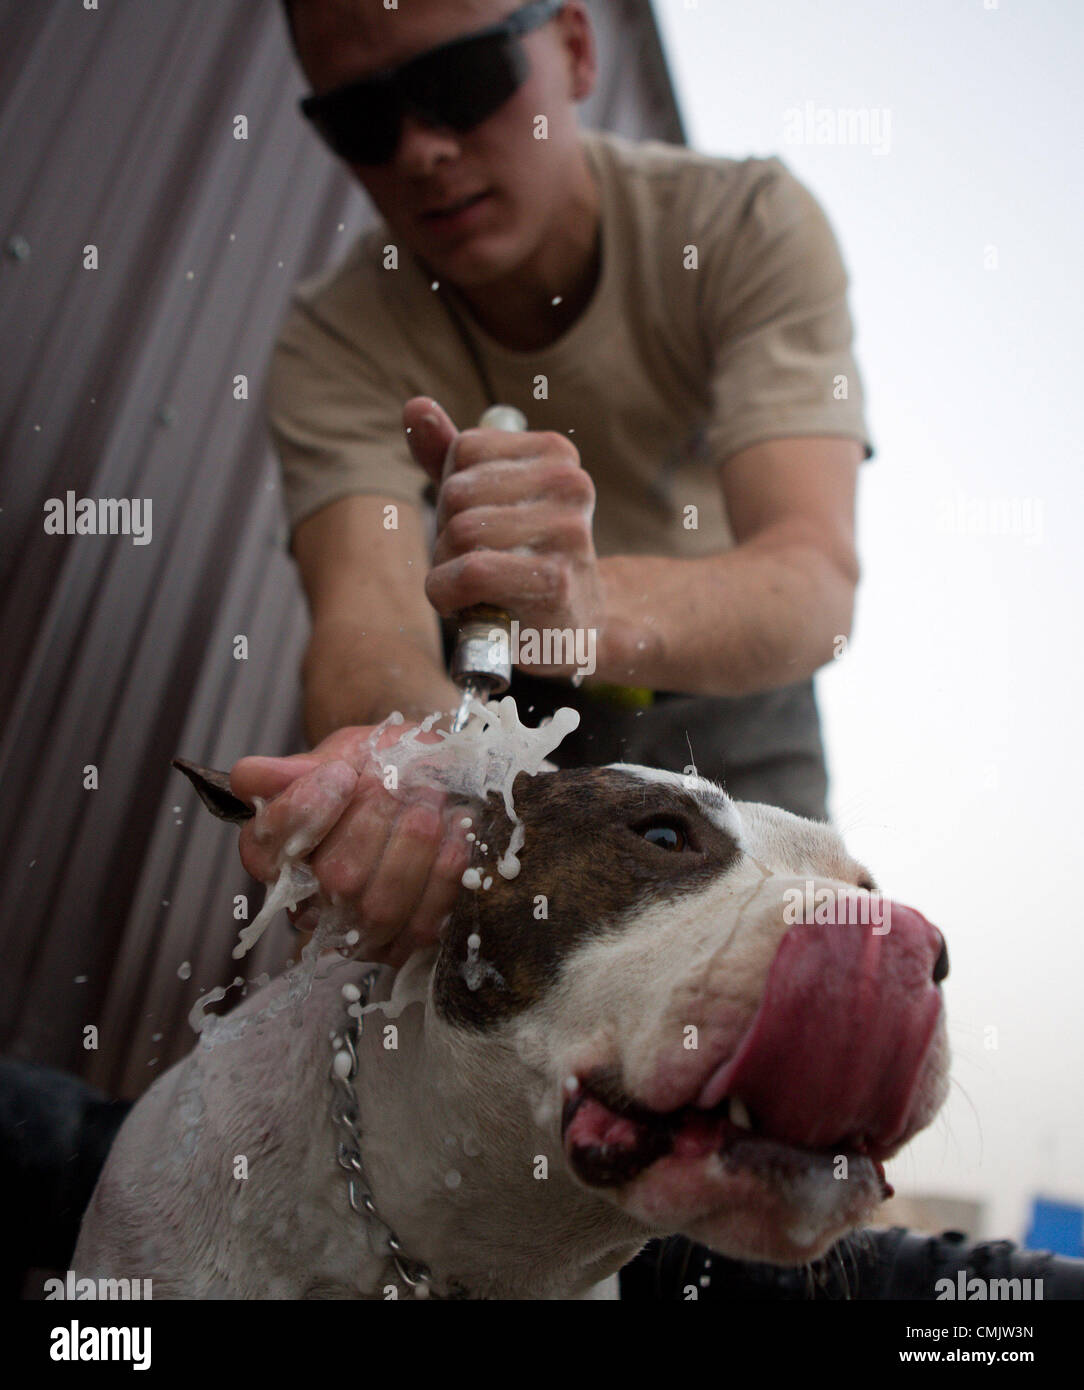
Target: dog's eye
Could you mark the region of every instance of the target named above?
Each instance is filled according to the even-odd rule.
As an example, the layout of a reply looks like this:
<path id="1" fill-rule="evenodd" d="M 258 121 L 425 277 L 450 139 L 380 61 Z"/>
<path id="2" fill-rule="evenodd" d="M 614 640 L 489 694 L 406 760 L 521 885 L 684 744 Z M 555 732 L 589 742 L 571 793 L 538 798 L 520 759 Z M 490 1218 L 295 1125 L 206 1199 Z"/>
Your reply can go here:
<path id="1" fill-rule="evenodd" d="M 636 828 L 638 833 L 649 842 L 669 851 L 681 851 L 690 847 L 688 834 L 684 825 L 677 820 L 656 820 Z"/>

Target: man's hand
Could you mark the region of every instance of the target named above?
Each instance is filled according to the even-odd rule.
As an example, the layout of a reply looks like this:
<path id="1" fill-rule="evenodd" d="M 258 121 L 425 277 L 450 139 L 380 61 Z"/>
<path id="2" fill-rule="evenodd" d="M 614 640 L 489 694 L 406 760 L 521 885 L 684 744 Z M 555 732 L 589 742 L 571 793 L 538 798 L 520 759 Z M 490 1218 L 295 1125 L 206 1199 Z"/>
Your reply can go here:
<path id="1" fill-rule="evenodd" d="M 482 602 L 504 608 L 525 628 L 596 629 L 600 639 L 605 616 L 604 594 L 591 530 L 596 491 L 572 443 L 555 432 L 514 432 L 476 428 L 459 431 L 441 407 L 427 397 L 414 397 L 404 406 L 403 419 L 414 457 L 440 487 L 437 515 L 437 539 L 425 588 L 430 603 L 444 617 Z M 577 667 L 531 665 L 532 675 L 571 676 Z"/>
<path id="2" fill-rule="evenodd" d="M 309 753 L 280 758 L 246 757 L 234 765 L 229 776 L 233 793 L 252 805 L 257 796 L 268 802 L 240 832 L 241 859 L 247 871 L 262 882 L 274 883 L 285 854 L 305 856 L 320 885 L 322 898 L 347 907 L 354 915 L 360 936 L 359 951 L 365 959 L 398 967 L 416 949 L 437 943 L 441 926 L 454 905 L 470 855 L 462 824 L 463 808 L 436 789 L 412 788 L 408 798 L 385 790 L 378 766 L 370 760 L 368 742 L 374 725 L 338 729 Z M 312 932 L 320 903 L 311 899 L 292 915 L 299 932 Z M 412 725 L 391 726 L 379 737 L 381 750 L 395 743 Z M 437 735 L 422 735 L 423 740 L 437 742 Z"/>

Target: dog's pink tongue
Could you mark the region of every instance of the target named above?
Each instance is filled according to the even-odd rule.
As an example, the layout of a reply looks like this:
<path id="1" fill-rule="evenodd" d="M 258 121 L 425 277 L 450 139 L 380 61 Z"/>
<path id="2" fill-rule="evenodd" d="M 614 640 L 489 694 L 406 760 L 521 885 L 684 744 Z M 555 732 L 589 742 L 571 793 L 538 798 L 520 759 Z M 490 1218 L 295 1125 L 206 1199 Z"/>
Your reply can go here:
<path id="1" fill-rule="evenodd" d="M 793 925 L 783 938 L 771 966 L 762 1003 L 735 1056 L 712 1075 L 696 1103 L 711 1108 L 727 1096 L 739 1096 L 752 1113 L 756 1130 L 788 1143 L 820 1148 L 843 1142 L 868 1146 L 875 1157 L 904 1139 L 912 1098 L 942 1006 L 932 975 L 942 944 L 939 932 L 917 911 L 887 902 L 889 933 L 877 936 L 870 925 Z"/>

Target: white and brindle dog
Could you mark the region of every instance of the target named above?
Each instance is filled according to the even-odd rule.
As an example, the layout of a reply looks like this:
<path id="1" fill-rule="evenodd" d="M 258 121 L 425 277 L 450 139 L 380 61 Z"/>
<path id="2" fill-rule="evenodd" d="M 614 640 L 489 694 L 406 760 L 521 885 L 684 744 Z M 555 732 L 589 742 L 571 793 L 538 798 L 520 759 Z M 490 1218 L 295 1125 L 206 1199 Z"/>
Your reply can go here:
<path id="1" fill-rule="evenodd" d="M 227 1019 L 265 1015 L 234 1041 L 206 1038 L 144 1094 L 122 1125 L 84 1220 L 72 1267 L 79 1276 L 152 1278 L 154 1298 L 379 1298 L 409 1294 L 384 1244 L 390 1227 L 409 1258 L 429 1267 L 433 1297 L 518 1298 L 614 1297 L 617 1271 L 652 1237 L 680 1233 L 733 1258 L 805 1264 L 869 1217 L 888 1191 L 882 1164 L 932 1119 L 946 1097 L 948 1054 L 940 988 L 948 963 L 942 935 L 917 911 L 887 900 L 871 915 L 875 883 L 831 828 L 764 805 L 734 802 L 712 782 L 626 765 L 518 777 L 514 801 L 527 829 L 519 877 L 461 894 L 438 948 L 415 954 L 397 974 L 382 969 L 362 1014 L 355 1091 L 363 1162 L 379 1221 L 351 1209 L 333 1121 L 332 1037 L 348 1024 L 346 1001 L 371 967 L 333 954 L 321 957 L 312 991 L 299 1007 L 267 1009 L 285 988 L 282 978 L 244 1000 Z M 475 817 L 480 842 L 503 845 L 510 825 L 496 796 Z M 862 911 L 796 921 L 788 905 L 811 894 Z"/>

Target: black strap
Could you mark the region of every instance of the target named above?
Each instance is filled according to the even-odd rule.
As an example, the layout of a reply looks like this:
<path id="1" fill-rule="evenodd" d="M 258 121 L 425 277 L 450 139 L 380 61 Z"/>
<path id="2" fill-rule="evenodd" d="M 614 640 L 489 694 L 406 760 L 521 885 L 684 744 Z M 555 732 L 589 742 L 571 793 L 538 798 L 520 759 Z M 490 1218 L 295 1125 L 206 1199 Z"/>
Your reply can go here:
<path id="1" fill-rule="evenodd" d="M 476 344 L 461 316 L 441 283 L 437 292 L 470 356 L 480 379 L 488 407 L 497 404 L 496 395 L 486 367 Z"/>
<path id="2" fill-rule="evenodd" d="M 420 257 L 416 259 L 431 283 L 436 285 L 436 292 L 471 360 L 481 382 L 487 406 L 495 405 L 497 401 L 490 377 L 478 348 L 443 281 Z M 426 485 L 423 495 L 424 501 L 435 508 L 437 497 L 436 485 L 430 480 Z"/>
<path id="3" fill-rule="evenodd" d="M 450 290 L 440 278 L 425 262 L 418 258 L 420 265 L 432 284 L 436 286 L 436 292 L 471 360 L 481 382 L 488 407 L 498 403 L 489 374 L 476 343 L 454 302 Z"/>

